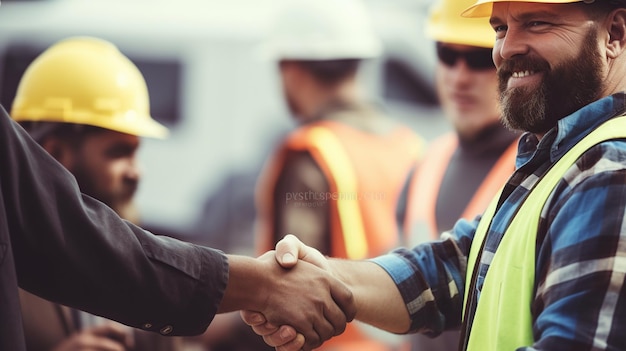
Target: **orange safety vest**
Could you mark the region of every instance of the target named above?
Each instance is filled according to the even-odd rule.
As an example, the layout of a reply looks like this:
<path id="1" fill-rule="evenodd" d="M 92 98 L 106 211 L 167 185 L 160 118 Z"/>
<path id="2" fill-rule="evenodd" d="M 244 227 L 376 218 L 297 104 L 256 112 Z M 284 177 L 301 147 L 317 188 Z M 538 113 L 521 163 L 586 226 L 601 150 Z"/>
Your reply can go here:
<path id="1" fill-rule="evenodd" d="M 335 121 L 324 120 L 306 125 L 290 134 L 266 167 L 257 187 L 258 218 L 257 223 L 257 248 L 260 253 L 274 248 L 273 198 L 276 184 L 288 152 L 299 151 L 308 151 L 323 173 L 328 183 L 330 193 L 335 195 L 329 202 L 330 207 L 331 257 L 362 259 L 383 254 L 399 245 L 400 237 L 396 216 L 396 208 L 400 195 L 409 176 L 423 150 L 423 141 L 409 128 L 399 127 L 387 135 L 374 135 Z M 322 350 L 341 350 L 378 351 L 389 350 L 384 344 L 366 337 L 351 323 L 342 335 L 323 344 Z"/>
<path id="2" fill-rule="evenodd" d="M 414 174 L 409 187 L 407 206 L 404 228 L 408 246 L 412 246 L 422 242 L 439 238 L 440 232 L 437 227 L 435 211 L 437 198 L 444 175 L 451 158 L 458 145 L 458 138 L 455 133 L 451 132 L 440 137 L 433 142 L 427 154 L 420 163 L 418 171 Z M 517 152 L 517 138 L 503 153 L 482 182 L 467 205 L 461 217 L 470 220 L 484 211 L 493 197 L 506 182 L 515 169 L 515 160 Z"/>

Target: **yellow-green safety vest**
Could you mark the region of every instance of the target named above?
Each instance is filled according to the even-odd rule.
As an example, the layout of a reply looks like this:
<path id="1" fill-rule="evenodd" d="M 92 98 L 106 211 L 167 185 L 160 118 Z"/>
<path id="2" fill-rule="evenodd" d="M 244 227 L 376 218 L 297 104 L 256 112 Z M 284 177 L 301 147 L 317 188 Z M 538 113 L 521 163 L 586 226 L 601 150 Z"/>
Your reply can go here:
<path id="1" fill-rule="evenodd" d="M 493 351 L 512 350 L 533 344 L 531 306 L 534 296 L 536 235 L 541 211 L 556 185 L 567 171 L 586 150 L 603 141 L 619 138 L 626 138 L 626 117 L 618 117 L 607 121 L 584 138 L 563 156 L 536 184 L 506 230 L 501 242 L 495 253 L 484 281 L 470 333 L 466 351 Z M 495 211 L 500 196 L 496 196 L 487 209 L 478 226 L 470 251 L 465 287 L 464 310 L 470 293 L 472 277 L 478 256 Z"/>

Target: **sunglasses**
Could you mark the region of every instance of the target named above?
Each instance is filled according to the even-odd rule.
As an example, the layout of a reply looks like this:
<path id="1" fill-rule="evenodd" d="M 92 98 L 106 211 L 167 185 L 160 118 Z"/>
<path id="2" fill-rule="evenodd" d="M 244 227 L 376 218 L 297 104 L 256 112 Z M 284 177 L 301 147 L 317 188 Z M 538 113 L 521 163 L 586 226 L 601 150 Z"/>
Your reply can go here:
<path id="1" fill-rule="evenodd" d="M 481 48 L 469 51 L 458 51 L 445 46 L 438 42 L 436 49 L 438 58 L 442 63 L 450 67 L 454 67 L 459 59 L 463 59 L 471 70 L 483 70 L 495 68 L 492 57 L 492 49 L 485 48 Z"/>

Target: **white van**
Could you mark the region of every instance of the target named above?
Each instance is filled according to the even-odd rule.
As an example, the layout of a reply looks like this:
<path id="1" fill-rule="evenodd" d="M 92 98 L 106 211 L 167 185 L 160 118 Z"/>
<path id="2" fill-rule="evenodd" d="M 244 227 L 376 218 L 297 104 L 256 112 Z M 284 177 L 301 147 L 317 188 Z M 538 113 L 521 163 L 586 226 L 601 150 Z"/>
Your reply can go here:
<path id="1" fill-rule="evenodd" d="M 251 243 L 251 220 L 254 214 L 252 190 L 261 166 L 279 136 L 291 127 L 292 123 L 283 105 L 274 65 L 256 56 L 256 48 L 266 33 L 272 15 L 282 0 L 64 0 L 10 1 L 4 0 L 0 12 L 0 102 L 8 111 L 15 92 L 15 88 L 25 68 L 37 55 L 54 42 L 70 36 L 84 35 L 97 36 L 112 42 L 140 68 L 148 83 L 153 117 L 170 127 L 171 135 L 167 140 L 144 140 L 139 156 L 144 176 L 137 196 L 144 226 L 158 233 L 206 244 L 233 252 L 245 252 Z M 434 45 L 423 37 L 422 23 L 427 3 L 422 0 L 369 0 L 375 25 L 385 43 L 386 55 L 367 64 L 361 72 L 372 97 L 384 103 L 392 115 L 415 128 L 420 134 L 429 139 L 446 128 L 438 108 L 433 83 Z"/>

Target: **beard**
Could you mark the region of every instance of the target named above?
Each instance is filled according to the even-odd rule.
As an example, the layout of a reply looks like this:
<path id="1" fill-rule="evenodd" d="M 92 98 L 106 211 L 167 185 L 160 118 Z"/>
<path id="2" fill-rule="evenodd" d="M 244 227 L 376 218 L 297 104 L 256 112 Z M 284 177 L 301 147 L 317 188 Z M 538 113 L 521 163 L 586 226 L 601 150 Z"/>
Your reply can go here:
<path id="1" fill-rule="evenodd" d="M 509 129 L 527 131 L 538 134 L 543 134 L 555 126 L 559 120 L 569 115 L 597 99 L 603 87 L 602 70 L 602 64 L 599 51 L 597 47 L 597 34 L 592 28 L 584 39 L 580 53 L 576 58 L 568 60 L 552 68 L 546 61 L 535 57 L 526 57 L 514 58 L 504 61 L 498 71 L 499 88 L 503 122 Z M 507 89 L 507 83 L 513 72 L 526 70 L 544 73 L 544 77 L 539 87 L 520 87 Z"/>
<path id="2" fill-rule="evenodd" d="M 82 193 L 90 196 L 104 203 L 122 217 L 126 218 L 125 213 L 127 208 L 132 207 L 134 196 L 138 188 L 138 182 L 127 178 L 121 179 L 117 186 L 109 186 L 101 179 L 94 175 L 93 171 L 83 166 L 79 165 L 74 167 L 71 171 L 75 177 Z"/>

